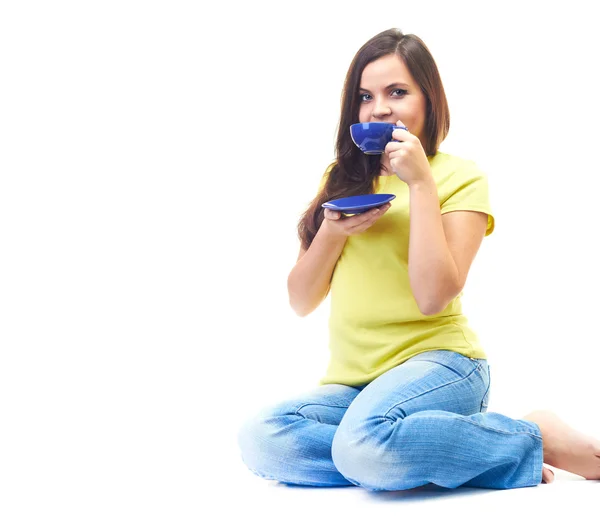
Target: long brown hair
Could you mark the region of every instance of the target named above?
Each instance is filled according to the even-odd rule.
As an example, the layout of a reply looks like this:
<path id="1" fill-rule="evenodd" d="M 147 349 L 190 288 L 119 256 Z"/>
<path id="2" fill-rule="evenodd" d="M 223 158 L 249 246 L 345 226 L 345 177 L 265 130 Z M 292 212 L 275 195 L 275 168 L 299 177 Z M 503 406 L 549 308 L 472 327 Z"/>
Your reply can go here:
<path id="1" fill-rule="evenodd" d="M 402 60 L 421 89 L 426 99 L 426 113 L 424 133 L 424 150 L 429 157 L 435 155 L 439 146 L 448 134 L 450 119 L 447 101 L 437 66 L 429 50 L 421 39 L 412 34 L 405 35 L 398 29 L 389 29 L 378 34 L 365 43 L 355 55 L 346 75 L 341 100 L 341 113 L 338 125 L 336 147 L 336 160 L 325 170 L 326 180 L 323 187 L 303 214 L 297 226 L 298 234 L 304 249 L 308 249 L 324 219 L 324 210 L 320 204 L 333 199 L 363 194 L 374 193 L 374 180 L 378 177 L 381 167 L 381 155 L 365 155 L 353 142 L 349 130 L 350 125 L 359 122 L 360 97 L 359 92 L 361 76 L 365 67 L 370 63 L 387 55 L 394 54 Z"/>

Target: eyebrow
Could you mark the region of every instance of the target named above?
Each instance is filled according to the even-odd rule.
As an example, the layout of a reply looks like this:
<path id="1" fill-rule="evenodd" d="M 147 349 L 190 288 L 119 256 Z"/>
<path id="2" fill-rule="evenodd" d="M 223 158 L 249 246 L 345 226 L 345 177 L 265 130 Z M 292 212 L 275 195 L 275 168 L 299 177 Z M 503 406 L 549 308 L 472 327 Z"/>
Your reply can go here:
<path id="1" fill-rule="evenodd" d="M 395 82 L 387 86 L 386 89 L 389 89 L 393 87 L 401 87 L 408 88 L 409 86 L 408 84 L 399 82 Z M 358 89 L 362 91 L 370 92 L 369 90 L 361 87 Z"/>

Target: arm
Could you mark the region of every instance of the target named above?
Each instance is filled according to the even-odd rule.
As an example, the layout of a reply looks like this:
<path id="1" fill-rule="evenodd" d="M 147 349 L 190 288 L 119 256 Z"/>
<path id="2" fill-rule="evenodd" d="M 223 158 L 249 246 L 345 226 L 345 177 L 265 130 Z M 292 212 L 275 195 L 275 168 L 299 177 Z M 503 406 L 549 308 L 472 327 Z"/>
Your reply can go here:
<path id="1" fill-rule="evenodd" d="M 308 250 L 301 249 L 297 262 L 288 277 L 288 288 L 290 304 L 296 313 L 301 316 L 307 315 L 315 309 L 328 294 L 333 271 L 349 236 L 363 232 L 373 225 L 391 207 L 388 203 L 360 214 L 342 218 L 341 213 L 327 208 L 324 212 L 324 219 Z"/>
<path id="2" fill-rule="evenodd" d="M 315 310 L 328 294 L 333 271 L 346 242 L 347 237 L 330 232 L 328 221 L 326 218 L 319 229 L 308 250 L 301 248 L 299 256 L 296 264 L 290 273 L 287 281 L 290 305 L 296 314 L 303 317 Z"/>
<path id="3" fill-rule="evenodd" d="M 427 177 L 422 181 L 409 186 L 410 198 L 409 277 L 412 291 L 419 308 L 424 315 L 431 315 L 441 312 L 462 290 L 466 282 L 468 271 L 485 235 L 487 224 L 487 217 L 485 213 L 470 211 L 454 211 L 441 216 L 436 184 L 432 177 Z"/>

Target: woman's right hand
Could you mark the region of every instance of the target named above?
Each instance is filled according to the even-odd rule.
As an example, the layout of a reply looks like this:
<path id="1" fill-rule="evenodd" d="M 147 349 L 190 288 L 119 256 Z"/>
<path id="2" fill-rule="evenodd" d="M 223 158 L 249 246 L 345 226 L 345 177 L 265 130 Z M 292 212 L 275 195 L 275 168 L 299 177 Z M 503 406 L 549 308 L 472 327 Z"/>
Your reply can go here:
<path id="1" fill-rule="evenodd" d="M 347 217 L 342 217 L 341 211 L 335 211 L 325 208 L 324 215 L 323 225 L 327 225 L 329 231 L 336 235 L 346 237 L 362 233 L 374 224 L 389 208 L 392 204 L 388 203 L 382 206 L 370 210 L 363 213 L 354 215 Z"/>

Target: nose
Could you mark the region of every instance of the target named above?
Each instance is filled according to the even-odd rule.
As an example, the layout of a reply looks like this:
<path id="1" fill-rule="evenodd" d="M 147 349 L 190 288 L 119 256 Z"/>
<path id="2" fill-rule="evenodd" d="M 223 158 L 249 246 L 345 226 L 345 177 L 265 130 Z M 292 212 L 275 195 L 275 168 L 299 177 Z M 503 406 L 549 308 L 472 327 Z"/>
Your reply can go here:
<path id="1" fill-rule="evenodd" d="M 372 116 L 378 118 L 388 116 L 391 114 L 391 109 L 385 99 L 376 100 L 373 104 L 373 109 Z"/>

